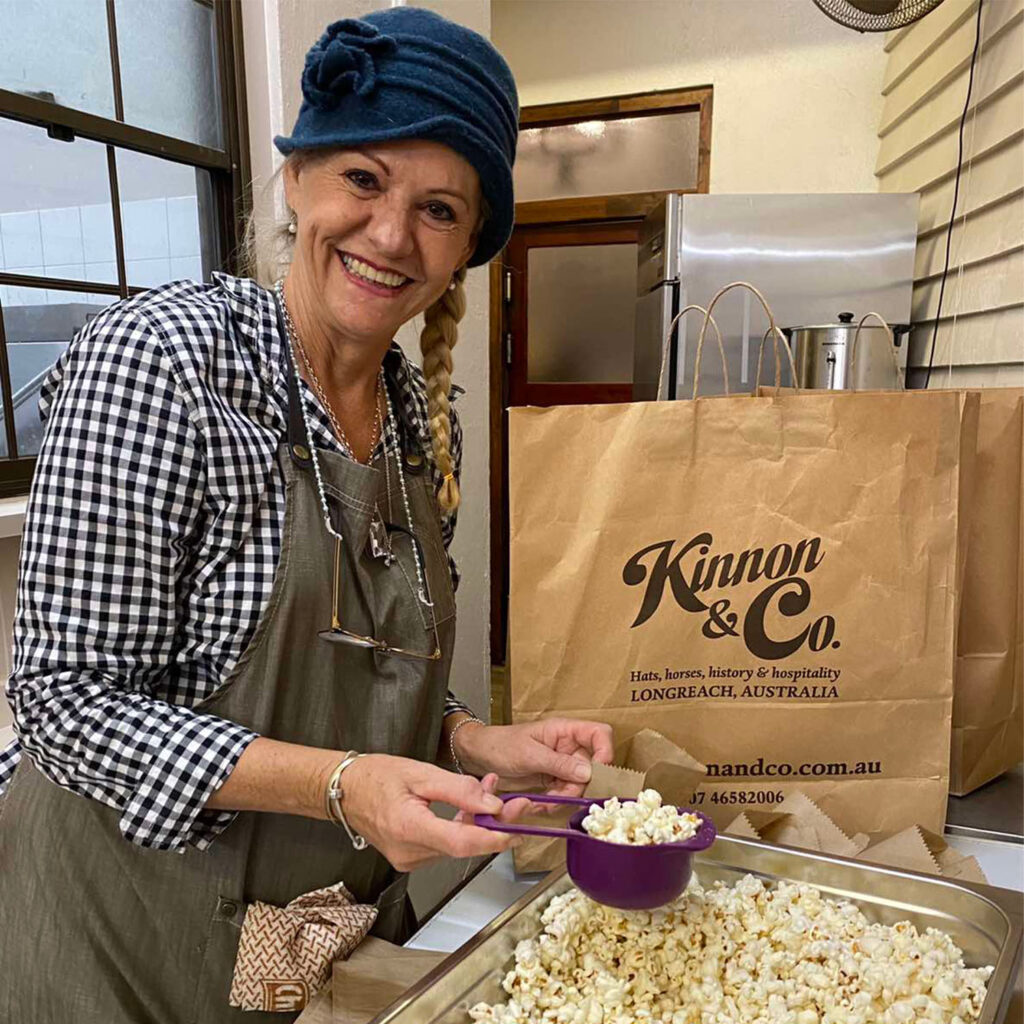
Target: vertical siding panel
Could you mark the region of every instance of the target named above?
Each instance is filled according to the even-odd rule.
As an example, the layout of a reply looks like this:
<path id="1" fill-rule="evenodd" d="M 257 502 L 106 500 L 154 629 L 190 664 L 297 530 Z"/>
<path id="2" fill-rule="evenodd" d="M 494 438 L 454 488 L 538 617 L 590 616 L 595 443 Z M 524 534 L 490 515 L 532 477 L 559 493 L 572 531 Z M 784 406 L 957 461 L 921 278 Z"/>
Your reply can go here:
<path id="1" fill-rule="evenodd" d="M 1020 72 L 1020 47 L 1023 0 L 984 0 L 981 44 L 964 136 L 965 152 L 949 267 L 939 324 L 931 385 L 1024 385 L 1024 285 L 1020 284 L 1024 255 L 1024 159 L 1024 77 Z M 959 118 L 965 100 L 977 5 L 975 0 L 948 0 L 932 14 L 887 39 L 888 64 L 882 89 L 886 99 L 879 128 L 880 146 L 877 176 L 879 191 L 922 191 L 914 297 L 914 321 L 910 344 L 910 367 L 926 366 L 933 332 L 955 177 Z"/>

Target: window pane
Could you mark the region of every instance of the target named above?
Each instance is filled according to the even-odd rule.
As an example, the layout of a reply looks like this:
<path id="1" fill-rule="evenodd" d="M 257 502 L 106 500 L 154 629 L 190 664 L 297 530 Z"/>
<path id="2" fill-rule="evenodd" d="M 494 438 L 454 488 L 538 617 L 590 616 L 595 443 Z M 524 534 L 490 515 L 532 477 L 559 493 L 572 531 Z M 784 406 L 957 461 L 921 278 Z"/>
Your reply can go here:
<path id="1" fill-rule="evenodd" d="M 139 287 L 153 287 L 187 277 L 202 282 L 218 264 L 209 203 L 211 185 L 208 172 L 189 166 L 121 149 L 116 155 L 128 284 Z"/>
<path id="2" fill-rule="evenodd" d="M 0 118 L 0 150 L 5 156 L 0 162 L 0 269 L 25 275 L 57 277 L 96 282 L 117 284 L 114 235 L 106 151 L 102 144 L 80 139 L 70 143 L 50 139 L 43 128 Z"/>
<path id="3" fill-rule="evenodd" d="M 2 9 L 3 27 L 0 31 L 0 88 L 47 100 L 74 109 L 111 118 L 115 117 L 105 1 L 98 0 L 4 0 Z"/>
<path id="4" fill-rule="evenodd" d="M 118 300 L 114 296 L 65 292 L 44 289 L 0 287 L 0 305 L 2 309 L 19 456 L 36 455 L 39 450 L 43 431 L 38 412 L 39 393 L 43 378 L 77 331 L 105 307 Z M 0 436 L 4 436 L 5 426 L 0 416 Z"/>
<path id="5" fill-rule="evenodd" d="M 697 184 L 699 145 L 699 112 L 694 111 L 653 116 L 581 123 L 523 130 L 519 133 L 514 174 L 516 201 L 527 201 L 652 191 L 694 189 Z"/>
<path id="6" fill-rule="evenodd" d="M 125 121 L 143 128 L 213 148 L 223 149 L 213 9 L 195 0 L 116 0 L 115 8 Z"/>
<path id="7" fill-rule="evenodd" d="M 535 382 L 632 382 L 636 279 L 638 248 L 635 243 L 530 248 L 528 254 L 528 378 Z"/>

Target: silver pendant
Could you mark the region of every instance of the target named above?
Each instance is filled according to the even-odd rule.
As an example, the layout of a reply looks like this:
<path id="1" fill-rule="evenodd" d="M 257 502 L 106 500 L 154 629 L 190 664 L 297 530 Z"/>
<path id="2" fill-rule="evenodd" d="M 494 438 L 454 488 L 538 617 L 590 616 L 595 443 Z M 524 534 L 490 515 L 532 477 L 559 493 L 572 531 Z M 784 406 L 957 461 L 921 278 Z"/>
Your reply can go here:
<path id="1" fill-rule="evenodd" d="M 379 513 L 375 512 L 371 520 L 369 530 L 369 539 L 371 555 L 376 558 L 384 558 L 385 564 L 390 565 L 394 557 L 391 547 L 390 539 L 384 522 Z"/>

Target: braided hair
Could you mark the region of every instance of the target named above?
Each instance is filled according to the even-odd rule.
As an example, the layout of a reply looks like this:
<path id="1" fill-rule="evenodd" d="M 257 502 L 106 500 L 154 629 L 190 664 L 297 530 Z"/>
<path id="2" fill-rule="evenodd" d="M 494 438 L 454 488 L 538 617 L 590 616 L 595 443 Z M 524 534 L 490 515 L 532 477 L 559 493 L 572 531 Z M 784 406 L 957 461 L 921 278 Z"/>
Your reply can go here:
<path id="1" fill-rule="evenodd" d="M 458 508 L 460 497 L 451 450 L 450 392 L 453 361 L 451 352 L 458 340 L 458 325 L 467 310 L 464 283 L 467 269 L 463 266 L 455 271 L 452 281 L 454 287 L 447 289 L 424 313 L 425 322 L 420 338 L 420 343 L 428 402 L 428 418 L 435 464 L 444 481 L 436 498 L 443 513 L 452 513 Z"/>

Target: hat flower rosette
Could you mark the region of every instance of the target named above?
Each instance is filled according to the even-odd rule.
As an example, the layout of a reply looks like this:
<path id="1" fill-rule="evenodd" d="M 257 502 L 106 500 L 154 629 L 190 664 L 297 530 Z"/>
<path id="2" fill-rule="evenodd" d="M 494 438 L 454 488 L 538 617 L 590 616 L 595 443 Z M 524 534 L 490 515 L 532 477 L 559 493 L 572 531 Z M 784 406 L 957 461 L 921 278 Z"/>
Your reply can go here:
<path id="1" fill-rule="evenodd" d="M 322 110 L 335 109 L 343 96 L 351 92 L 362 97 L 369 95 L 377 85 L 376 58 L 393 54 L 397 48 L 396 40 L 365 21 L 349 18 L 331 24 L 307 54 L 302 80 L 302 93 L 310 104 Z"/>

